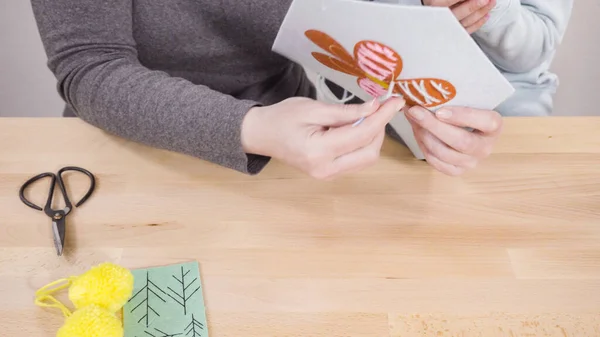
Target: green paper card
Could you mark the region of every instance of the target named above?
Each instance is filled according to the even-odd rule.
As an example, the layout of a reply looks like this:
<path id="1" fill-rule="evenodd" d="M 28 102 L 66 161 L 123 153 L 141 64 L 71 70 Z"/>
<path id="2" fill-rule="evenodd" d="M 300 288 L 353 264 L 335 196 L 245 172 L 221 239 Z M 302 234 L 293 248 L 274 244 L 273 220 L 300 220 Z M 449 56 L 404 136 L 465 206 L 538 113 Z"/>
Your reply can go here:
<path id="1" fill-rule="evenodd" d="M 197 262 L 185 263 L 160 267 L 132 270 L 134 277 L 134 288 L 132 296 L 123 309 L 123 316 L 125 337 L 208 337 L 206 318 L 201 279 Z"/>

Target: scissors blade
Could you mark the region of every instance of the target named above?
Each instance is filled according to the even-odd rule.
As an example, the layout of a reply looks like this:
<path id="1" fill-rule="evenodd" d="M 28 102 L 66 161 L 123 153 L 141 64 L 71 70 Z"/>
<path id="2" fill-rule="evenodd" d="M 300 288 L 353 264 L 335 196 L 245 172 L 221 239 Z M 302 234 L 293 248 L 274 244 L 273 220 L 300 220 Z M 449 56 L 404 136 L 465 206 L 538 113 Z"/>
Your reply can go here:
<path id="1" fill-rule="evenodd" d="M 64 247 L 65 231 L 65 223 L 64 218 L 63 218 L 59 220 L 55 220 L 52 222 L 53 234 L 54 242 L 58 257 L 59 256 L 61 256 L 63 252 Z"/>

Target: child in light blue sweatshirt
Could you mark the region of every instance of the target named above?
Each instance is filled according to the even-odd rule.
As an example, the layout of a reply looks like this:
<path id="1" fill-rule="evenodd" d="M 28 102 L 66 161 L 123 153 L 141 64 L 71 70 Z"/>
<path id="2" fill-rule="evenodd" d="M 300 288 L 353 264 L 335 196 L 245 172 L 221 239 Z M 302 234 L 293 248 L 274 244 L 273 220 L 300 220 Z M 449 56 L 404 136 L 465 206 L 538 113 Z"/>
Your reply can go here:
<path id="1" fill-rule="evenodd" d="M 491 10 L 489 20 L 477 31 L 472 35 L 474 39 L 494 64 L 510 82 L 517 91 L 495 110 L 505 116 L 546 116 L 552 113 L 553 107 L 553 97 L 559 84 L 558 77 L 553 73 L 549 69 L 557 48 L 563 38 L 572 10 L 573 0 L 496 0 L 496 6 Z"/>

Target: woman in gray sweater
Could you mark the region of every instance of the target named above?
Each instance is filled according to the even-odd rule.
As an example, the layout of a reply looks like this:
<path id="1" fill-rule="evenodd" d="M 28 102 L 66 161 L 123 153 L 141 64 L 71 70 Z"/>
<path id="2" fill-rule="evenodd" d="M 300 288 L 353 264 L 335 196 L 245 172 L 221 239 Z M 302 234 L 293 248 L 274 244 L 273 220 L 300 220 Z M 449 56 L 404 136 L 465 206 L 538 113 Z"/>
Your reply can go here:
<path id="1" fill-rule="evenodd" d="M 66 103 L 65 115 L 75 116 L 112 134 L 152 146 L 188 154 L 248 174 L 258 174 L 272 157 L 299 169 L 314 177 L 325 179 L 364 168 L 377 160 L 387 124 L 396 113 L 407 113 L 422 133 L 434 136 L 418 139 L 427 150 L 426 159 L 437 169 L 448 174 L 460 174 L 488 155 L 501 129 L 502 120 L 497 112 L 454 107 L 439 111 L 437 117 L 418 107 L 403 109 L 404 101 L 400 98 L 349 105 L 334 105 L 316 101 L 314 89 L 301 67 L 272 52 L 271 47 L 291 0 L 272 1 L 266 0 L 175 0 L 169 1 L 137 0 L 32 0 L 33 9 L 48 58 L 49 67 L 56 77 L 58 91 Z M 470 11 L 485 15 L 475 0 L 468 0 Z M 353 122 L 366 116 L 360 126 L 352 127 Z M 466 132 L 463 127 L 475 128 L 477 132 Z"/>

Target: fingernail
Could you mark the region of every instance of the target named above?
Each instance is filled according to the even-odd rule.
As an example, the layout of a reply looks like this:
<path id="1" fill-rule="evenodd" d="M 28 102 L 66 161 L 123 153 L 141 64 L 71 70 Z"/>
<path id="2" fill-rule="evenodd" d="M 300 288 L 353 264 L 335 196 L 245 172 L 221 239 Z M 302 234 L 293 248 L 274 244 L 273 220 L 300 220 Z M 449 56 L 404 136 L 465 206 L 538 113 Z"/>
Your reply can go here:
<path id="1" fill-rule="evenodd" d="M 401 101 L 400 99 L 396 106 L 396 111 L 400 111 L 405 105 L 405 101 L 402 99 Z"/>
<path id="2" fill-rule="evenodd" d="M 441 119 L 448 119 L 452 116 L 452 112 L 450 110 L 442 109 L 437 111 L 436 112 L 436 116 Z"/>
<path id="3" fill-rule="evenodd" d="M 425 115 L 424 110 L 418 107 L 414 107 L 410 109 L 409 109 L 408 113 L 415 119 L 418 120 L 422 120 L 424 117 Z"/>
<path id="4" fill-rule="evenodd" d="M 488 4 L 489 2 L 489 0 L 479 0 L 478 3 L 480 6 L 484 6 Z"/>
<path id="5" fill-rule="evenodd" d="M 496 121 L 492 121 L 491 124 L 491 128 L 492 130 L 496 130 L 498 127 L 498 123 Z"/>

